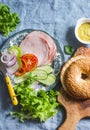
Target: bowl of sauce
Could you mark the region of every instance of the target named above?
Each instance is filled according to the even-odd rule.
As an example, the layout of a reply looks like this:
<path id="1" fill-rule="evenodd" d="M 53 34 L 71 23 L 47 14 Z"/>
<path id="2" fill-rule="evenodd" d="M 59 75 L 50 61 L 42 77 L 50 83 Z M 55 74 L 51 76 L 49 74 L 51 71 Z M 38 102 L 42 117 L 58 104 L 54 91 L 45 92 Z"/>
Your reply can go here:
<path id="1" fill-rule="evenodd" d="M 90 44 L 90 18 L 80 18 L 77 22 L 75 29 L 75 35 L 78 40 L 82 43 L 86 44 Z"/>

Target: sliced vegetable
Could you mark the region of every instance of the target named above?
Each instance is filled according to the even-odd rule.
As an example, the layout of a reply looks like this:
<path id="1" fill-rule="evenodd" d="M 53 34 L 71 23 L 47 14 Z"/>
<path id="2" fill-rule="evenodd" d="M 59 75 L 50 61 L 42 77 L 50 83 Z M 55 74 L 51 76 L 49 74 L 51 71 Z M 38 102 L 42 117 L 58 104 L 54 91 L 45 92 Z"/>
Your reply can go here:
<path id="1" fill-rule="evenodd" d="M 15 63 L 16 65 L 17 59 L 16 61 L 16 56 L 14 56 L 6 65 L 6 67 L 10 67 L 14 65 Z"/>
<path id="2" fill-rule="evenodd" d="M 22 65 L 21 66 L 17 71 L 18 72 L 15 72 L 16 77 L 17 76 L 21 76 L 26 73 L 26 72 L 35 70 L 36 66 L 37 68 L 38 61 L 37 57 L 35 55 L 31 54 L 26 54 L 24 55 L 20 58 L 21 60 Z"/>
<path id="3" fill-rule="evenodd" d="M 32 72 L 28 72 L 26 73 L 21 76 L 15 76 L 14 78 L 14 82 L 17 84 L 22 82 L 26 80 L 28 80 L 26 79 L 30 76 L 28 75 Z M 16 71 L 16 73 L 17 73 L 17 72 Z M 19 75 L 19 74 L 18 73 L 18 75 Z"/>
<path id="4" fill-rule="evenodd" d="M 14 74 L 14 75 L 19 76 L 21 76 L 25 74 L 26 72 L 24 68 L 19 68 Z"/>
<path id="5" fill-rule="evenodd" d="M 25 74 L 27 70 L 27 64 L 25 60 L 26 59 L 21 59 L 21 67 L 19 67 L 19 68 L 14 74 L 14 75 L 19 76 L 21 76 Z"/>
<path id="6" fill-rule="evenodd" d="M 15 84 L 16 83 L 20 83 L 30 78 L 34 78 L 36 81 L 40 79 L 46 79 L 48 75 L 47 74 L 45 71 L 41 70 L 33 70 L 35 71 L 25 73 L 24 75 L 20 76 L 15 76 L 14 79 Z M 16 71 L 16 73 L 17 73 L 17 72 Z M 16 75 L 16 74 L 15 73 L 15 75 Z M 19 74 L 18 73 L 18 75 L 19 75 Z"/>
<path id="7" fill-rule="evenodd" d="M 43 80 L 44 79 L 37 79 L 37 81 L 47 86 L 50 86 L 55 83 L 56 79 L 56 76 L 53 74 L 49 74 L 47 78 Z"/>
<path id="8" fill-rule="evenodd" d="M 22 65 L 22 63 L 20 57 L 17 57 L 18 65 L 19 63 L 19 69 Z"/>
<path id="9" fill-rule="evenodd" d="M 10 74 L 11 74 L 15 73 L 18 69 L 19 67 L 15 54 L 11 51 L 12 52 L 7 52 L 3 53 L 1 57 L 1 61 L 6 65 L 7 72 Z"/>
<path id="10" fill-rule="evenodd" d="M 26 61 L 27 67 L 26 71 L 31 71 L 35 70 L 36 66 L 37 68 L 38 61 L 37 57 L 33 54 L 25 54 L 21 57 L 21 61 L 23 59 Z"/>
<path id="11" fill-rule="evenodd" d="M 31 72 L 31 76 L 36 78 L 36 80 L 42 79 L 46 79 L 47 77 L 48 76 L 46 71 L 42 70 L 36 70 L 38 69 L 35 70 Z"/>
<path id="12" fill-rule="evenodd" d="M 14 75 L 19 76 L 21 76 L 25 74 L 26 72 L 27 65 L 25 61 L 25 60 L 22 59 L 21 63 L 21 67 L 17 68 L 19 69 L 14 73 Z"/>
<path id="13" fill-rule="evenodd" d="M 15 56 L 13 52 L 7 52 L 3 53 L 1 57 L 1 61 L 6 64 L 14 58 Z"/>
<path id="14" fill-rule="evenodd" d="M 53 72 L 53 68 L 49 65 L 45 65 L 37 67 L 37 70 L 43 70 L 47 72 L 47 74 L 52 73 Z"/>
<path id="15" fill-rule="evenodd" d="M 14 78 L 14 81 L 17 84 L 22 82 L 28 79 L 32 78 L 40 83 L 44 84 L 44 85 L 49 86 L 53 85 L 55 82 L 56 81 L 56 76 L 53 74 L 46 75 L 46 73 L 42 73 L 42 74 L 36 76 L 36 75 L 34 75 L 32 76 L 32 73 L 26 74 L 20 77 L 16 77 Z M 29 74 L 31 74 L 30 76 Z M 43 75 L 43 77 L 41 75 Z M 36 74 L 34 73 L 34 74 Z M 47 76 L 47 77 L 46 76 Z M 45 77 L 46 77 L 46 78 Z M 44 78 L 45 78 L 45 79 Z"/>
<path id="16" fill-rule="evenodd" d="M 22 56 L 22 52 L 20 48 L 21 47 L 19 47 L 15 45 L 11 46 L 11 48 L 10 46 L 9 51 L 13 51 L 14 53 L 17 57 L 21 57 Z"/>
<path id="17" fill-rule="evenodd" d="M 9 52 L 13 52 L 15 55 L 16 56 L 19 67 L 20 68 L 22 64 L 20 57 L 22 56 L 22 52 L 20 48 L 18 46 L 15 45 L 11 46 L 8 50 Z"/>
<path id="18" fill-rule="evenodd" d="M 54 74 L 50 73 L 48 74 L 45 70 L 39 69 L 37 68 L 40 68 L 40 67 L 37 67 L 34 71 L 25 73 L 24 75 L 21 75 L 21 77 L 15 77 L 14 80 L 15 83 L 19 83 L 28 79 L 32 78 L 36 81 L 38 81 L 38 82 L 43 84 L 47 86 L 49 86 L 55 83 L 56 79 L 56 76 Z M 46 67 L 44 66 L 45 67 L 41 67 L 41 68 L 45 69 L 48 68 L 52 68 L 50 66 L 46 65 Z M 50 70 L 49 72 L 51 72 Z"/>
<path id="19" fill-rule="evenodd" d="M 17 61 L 11 66 L 6 68 L 8 73 L 10 74 L 14 74 L 17 70 L 19 66 L 18 67 L 18 62 Z"/>

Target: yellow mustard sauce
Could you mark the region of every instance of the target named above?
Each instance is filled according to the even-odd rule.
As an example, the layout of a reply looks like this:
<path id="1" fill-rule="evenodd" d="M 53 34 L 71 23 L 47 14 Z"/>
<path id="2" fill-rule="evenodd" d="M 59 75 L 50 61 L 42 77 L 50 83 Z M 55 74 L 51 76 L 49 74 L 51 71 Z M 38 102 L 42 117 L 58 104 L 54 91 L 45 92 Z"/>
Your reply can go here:
<path id="1" fill-rule="evenodd" d="M 88 22 L 81 24 L 79 28 L 78 29 L 78 35 L 81 40 L 88 42 L 90 42 L 90 23 Z"/>

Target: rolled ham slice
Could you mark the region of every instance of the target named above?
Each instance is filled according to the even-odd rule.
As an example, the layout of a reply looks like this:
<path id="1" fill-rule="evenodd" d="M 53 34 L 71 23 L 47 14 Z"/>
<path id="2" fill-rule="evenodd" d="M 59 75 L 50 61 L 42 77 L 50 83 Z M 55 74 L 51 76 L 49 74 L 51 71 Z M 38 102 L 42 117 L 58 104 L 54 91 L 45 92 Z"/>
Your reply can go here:
<path id="1" fill-rule="evenodd" d="M 29 33 L 25 38 L 20 44 L 20 48 L 21 48 L 23 54 L 33 54 L 37 56 L 38 60 L 38 66 L 52 63 L 52 61 L 53 61 L 57 51 L 56 45 L 53 39 L 47 34 L 43 32 L 39 31 L 34 31 L 30 33 Z"/>

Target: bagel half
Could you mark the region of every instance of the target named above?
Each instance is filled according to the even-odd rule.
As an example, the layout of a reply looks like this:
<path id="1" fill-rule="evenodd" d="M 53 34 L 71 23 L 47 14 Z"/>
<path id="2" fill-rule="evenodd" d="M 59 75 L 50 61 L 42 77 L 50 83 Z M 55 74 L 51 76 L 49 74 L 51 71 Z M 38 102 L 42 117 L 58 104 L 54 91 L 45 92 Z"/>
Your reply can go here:
<path id="1" fill-rule="evenodd" d="M 86 99 L 90 98 L 90 58 L 89 56 L 79 55 L 77 56 L 75 56 L 70 59 L 66 62 L 62 68 L 60 75 L 60 78 L 62 86 L 67 93 L 71 96 L 76 99 Z"/>

